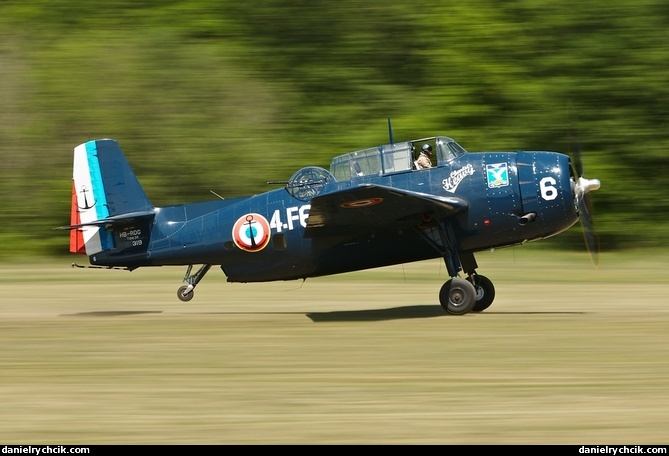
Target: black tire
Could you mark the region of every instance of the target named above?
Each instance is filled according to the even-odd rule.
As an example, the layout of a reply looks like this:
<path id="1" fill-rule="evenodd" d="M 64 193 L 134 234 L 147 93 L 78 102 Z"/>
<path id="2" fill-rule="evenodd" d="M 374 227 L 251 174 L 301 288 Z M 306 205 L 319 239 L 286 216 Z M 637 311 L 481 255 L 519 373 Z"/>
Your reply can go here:
<path id="1" fill-rule="evenodd" d="M 194 290 L 189 291 L 191 292 L 186 293 L 187 288 L 189 287 L 184 285 L 179 288 L 177 292 L 177 296 L 181 301 L 186 302 L 190 301 L 194 296 Z"/>
<path id="2" fill-rule="evenodd" d="M 474 279 L 476 292 L 476 302 L 472 310 L 475 312 L 480 312 L 488 308 L 493 303 L 495 296 L 495 289 L 493 283 L 487 277 L 480 275 L 474 275 Z"/>
<path id="3" fill-rule="evenodd" d="M 446 312 L 453 315 L 463 315 L 471 311 L 476 303 L 476 290 L 470 282 L 464 279 L 456 277 L 446 282 L 442 287 L 439 294 L 440 303 Z"/>

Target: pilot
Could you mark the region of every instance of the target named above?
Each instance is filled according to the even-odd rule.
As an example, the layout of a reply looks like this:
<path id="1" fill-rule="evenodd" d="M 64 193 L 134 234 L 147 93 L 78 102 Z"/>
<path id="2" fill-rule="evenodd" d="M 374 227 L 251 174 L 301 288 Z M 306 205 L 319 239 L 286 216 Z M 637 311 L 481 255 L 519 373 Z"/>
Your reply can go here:
<path id="1" fill-rule="evenodd" d="M 420 170 L 423 169 L 427 169 L 432 167 L 431 159 L 430 158 L 432 150 L 432 146 L 426 142 L 421 148 L 421 152 L 420 152 L 419 156 L 415 162 L 416 169 Z"/>

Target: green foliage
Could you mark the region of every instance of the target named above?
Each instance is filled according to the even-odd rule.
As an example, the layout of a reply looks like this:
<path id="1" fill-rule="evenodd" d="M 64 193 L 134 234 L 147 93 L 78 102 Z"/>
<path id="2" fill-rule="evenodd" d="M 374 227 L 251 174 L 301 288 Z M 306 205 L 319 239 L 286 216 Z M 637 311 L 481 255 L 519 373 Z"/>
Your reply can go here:
<path id="1" fill-rule="evenodd" d="M 284 179 L 307 164 L 327 167 L 331 156 L 387 141 L 386 116 L 392 116 L 396 139 L 449 134 L 471 151 L 532 149 L 569 151 L 578 145 L 583 150 L 587 176 L 600 178 L 603 187 L 594 196 L 597 227 L 605 248 L 661 245 L 669 215 L 668 179 L 669 53 L 666 36 L 669 8 L 660 0 L 589 2 L 541 0 L 519 0 L 501 3 L 483 0 L 456 4 L 418 0 L 312 2 L 267 0 L 120 1 L 89 5 L 67 0 L 0 3 L 0 136 L 2 219 L 3 252 L 67 250 L 66 233 L 50 229 L 68 222 L 72 148 L 90 138 L 112 137 L 120 141 L 154 204 L 169 204 L 212 197 L 210 190 L 228 197 L 267 191 L 266 181 Z M 557 245 L 582 248 L 578 230 L 552 241 Z"/>

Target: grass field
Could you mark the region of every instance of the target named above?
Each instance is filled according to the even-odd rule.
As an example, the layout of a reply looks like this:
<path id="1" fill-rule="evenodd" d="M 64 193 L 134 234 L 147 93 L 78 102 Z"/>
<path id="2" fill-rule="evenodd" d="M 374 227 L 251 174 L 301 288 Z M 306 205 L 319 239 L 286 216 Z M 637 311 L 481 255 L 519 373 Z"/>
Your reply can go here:
<path id="1" fill-rule="evenodd" d="M 668 444 L 669 429 L 669 287 L 666 283 L 669 253 L 602 254 L 599 269 L 593 268 L 586 253 L 556 253 L 527 246 L 478 254 L 479 272 L 494 281 L 498 298 L 485 313 L 449 316 L 439 307 L 437 295 L 446 275 L 442 262 L 436 260 L 324 278 L 260 284 L 230 284 L 217 268 L 201 282 L 191 303 L 181 303 L 175 296 L 186 268 L 139 269 L 134 272 L 69 268 L 68 259 L 0 265 L 0 347 L 0 443 L 5 444 L 596 444 Z"/>

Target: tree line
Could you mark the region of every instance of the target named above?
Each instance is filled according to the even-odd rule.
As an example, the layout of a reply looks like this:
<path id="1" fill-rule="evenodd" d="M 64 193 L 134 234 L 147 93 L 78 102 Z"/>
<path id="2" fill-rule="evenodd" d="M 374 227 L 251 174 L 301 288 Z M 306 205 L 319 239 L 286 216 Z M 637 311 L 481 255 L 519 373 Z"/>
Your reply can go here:
<path id="1" fill-rule="evenodd" d="M 581 151 L 587 177 L 600 178 L 603 187 L 593 195 L 596 226 L 603 249 L 661 246 L 669 215 L 668 178 L 669 41 L 666 37 L 669 6 L 658 0 L 623 1 L 481 0 L 457 3 L 422 0 L 352 1 L 251 0 L 125 1 L 91 5 L 69 0 L 0 3 L 0 137 L 3 253 L 67 253 L 67 234 L 51 228 L 69 223 L 72 148 L 89 139 L 107 137 L 118 139 L 155 206 L 211 198 L 212 192 L 229 197 L 268 191 L 267 181 L 287 179 L 298 168 L 313 165 L 328 168 L 331 156 L 388 142 L 387 117 L 392 117 L 395 141 L 441 134 L 453 137 L 469 151 L 532 150 Z M 551 242 L 558 248 L 583 248 L 579 231 L 575 228 Z"/>

